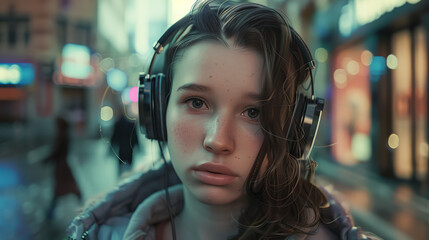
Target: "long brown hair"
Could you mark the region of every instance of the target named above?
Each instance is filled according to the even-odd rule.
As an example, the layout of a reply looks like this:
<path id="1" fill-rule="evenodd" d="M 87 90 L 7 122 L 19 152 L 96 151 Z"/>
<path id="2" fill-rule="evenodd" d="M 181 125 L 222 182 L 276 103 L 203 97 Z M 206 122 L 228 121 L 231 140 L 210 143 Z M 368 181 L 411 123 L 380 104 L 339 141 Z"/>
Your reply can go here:
<path id="1" fill-rule="evenodd" d="M 320 221 L 319 207 L 326 204 L 326 197 L 310 180 L 314 172 L 314 164 L 303 164 L 289 153 L 288 145 L 294 139 L 287 139 L 287 132 L 290 125 L 297 91 L 310 74 L 299 48 L 293 41 L 291 30 L 284 16 L 272 9 L 262 5 L 249 3 L 235 3 L 231 1 L 223 1 L 219 4 L 211 0 L 198 1 L 191 12 L 191 23 L 179 31 L 167 50 L 164 67 L 167 78 L 171 83 L 175 64 L 180 58 L 187 47 L 202 41 L 215 41 L 228 45 L 227 39 L 232 39 L 234 45 L 258 51 L 264 57 L 264 80 L 262 92 L 263 97 L 260 117 L 260 121 L 264 136 L 264 141 L 246 182 L 246 190 L 250 203 L 243 211 L 239 220 L 240 227 L 239 232 L 233 239 L 281 239 L 299 233 L 309 234 Z M 261 166 L 265 157 L 269 160 L 261 173 Z M 292 129 L 299 132 L 301 129 Z"/>

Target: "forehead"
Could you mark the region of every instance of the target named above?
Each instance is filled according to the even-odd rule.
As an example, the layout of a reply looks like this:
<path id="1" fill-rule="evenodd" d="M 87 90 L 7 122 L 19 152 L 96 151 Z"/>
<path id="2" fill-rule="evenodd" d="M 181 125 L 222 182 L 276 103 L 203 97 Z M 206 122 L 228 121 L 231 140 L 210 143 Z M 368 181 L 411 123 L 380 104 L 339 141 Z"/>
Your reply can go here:
<path id="1" fill-rule="evenodd" d="M 178 62 L 176 62 L 173 78 L 173 86 L 177 86 L 196 81 L 211 84 L 215 83 L 220 85 L 221 87 L 225 85 L 247 89 L 252 91 L 256 91 L 260 92 L 262 86 L 263 72 L 263 58 L 256 50 L 233 46 L 227 46 L 221 43 L 207 41 L 198 43 L 184 50 Z"/>

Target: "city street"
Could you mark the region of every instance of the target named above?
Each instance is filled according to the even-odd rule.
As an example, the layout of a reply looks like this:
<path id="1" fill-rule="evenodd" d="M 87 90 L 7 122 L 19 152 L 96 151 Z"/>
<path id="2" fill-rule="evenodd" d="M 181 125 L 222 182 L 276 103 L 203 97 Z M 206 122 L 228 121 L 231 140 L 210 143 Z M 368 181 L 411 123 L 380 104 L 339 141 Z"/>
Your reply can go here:
<path id="1" fill-rule="evenodd" d="M 69 195 L 59 198 L 53 219 L 46 220 L 47 210 L 53 194 L 54 177 L 53 166 L 48 163 L 43 163 L 43 158 L 49 154 L 51 146 L 47 144 L 27 149 L 13 149 L 17 145 L 9 144 L 3 144 L 1 149 L 0 172 L 2 179 L 0 187 L 0 231 L 3 239 L 18 239 L 22 240 L 31 239 L 62 239 L 64 235 L 64 230 L 87 200 L 114 187 L 118 177 L 118 163 L 107 140 L 80 140 L 72 142 L 68 161 L 81 191 L 82 197 L 82 202 L 74 195 Z M 146 156 L 140 156 L 137 149 L 135 155 L 141 161 L 135 161 L 134 164 L 141 164 Z"/>
<path id="2" fill-rule="evenodd" d="M 3 180 L 0 186 L 0 231 L 4 240 L 48 239 L 62 239 L 64 235 L 64 229 L 87 200 L 114 187 L 118 179 L 118 163 L 108 141 L 102 139 L 84 140 L 80 139 L 72 142 L 69 157 L 69 162 L 82 193 L 83 202 L 73 195 L 68 195 L 59 199 L 53 219 L 47 220 L 46 215 L 53 192 L 53 167 L 42 162 L 43 157 L 49 155 L 50 145 L 46 144 L 24 150 L 13 149 L 16 145 L 2 145 L 1 151 L 8 156 L 2 155 L 0 163 L 0 174 Z M 428 201 L 413 194 L 412 190 L 405 186 L 396 186 L 383 179 L 363 175 L 357 170 L 347 170 L 325 160 L 319 161 L 317 183 L 328 188 L 333 188 L 337 195 L 351 210 L 357 225 L 368 231 L 374 233 L 383 239 L 392 239 L 405 240 L 409 239 L 424 240 L 429 236 L 428 229 L 429 212 Z M 146 150 L 147 155 L 136 149 L 132 168 L 146 169 L 156 166 L 149 152 L 158 152 L 154 144 L 151 150 Z"/>
<path id="3" fill-rule="evenodd" d="M 368 0 L 159 0 L 84 0 L 0 0 L 0 240 L 61 240 L 65 238 L 65 229 L 86 206 L 115 188 L 124 177 L 161 167 L 159 144 L 145 139 L 169 139 L 173 156 L 185 159 L 196 157 L 194 149 L 207 150 L 215 160 L 238 149 L 225 160 L 241 159 L 230 166 L 192 165 L 198 183 L 208 181 L 208 185 L 222 185 L 243 179 L 234 170 L 252 161 L 260 148 L 267 152 L 267 161 L 279 175 L 264 182 L 266 194 L 274 199 L 280 192 L 289 194 L 282 201 L 297 207 L 295 199 L 315 199 L 305 193 L 292 194 L 272 182 L 290 186 L 291 173 L 300 173 L 299 164 L 286 163 L 289 169 L 278 169 L 280 158 L 270 152 L 280 152 L 301 159 L 314 158 L 310 166 L 317 165 L 314 183 L 329 192 L 349 210 L 356 226 L 373 239 L 402 240 L 429 240 L 429 0 L 372 1 Z M 250 225 L 244 229 L 244 236 L 253 236 L 253 227 L 263 230 L 264 237 L 291 234 L 282 225 L 291 226 L 290 219 L 307 219 L 299 209 L 294 216 L 276 211 L 261 211 L 263 218 L 251 213 Z M 204 211 L 194 205 L 184 210 L 187 224 L 180 233 L 194 234 L 191 230 L 198 230 L 215 238 L 224 238 L 235 225 L 224 220 L 226 232 L 212 222 L 195 229 L 201 221 L 188 221 L 188 210 Z M 224 211 L 210 210 L 204 217 L 216 219 Z M 226 194 L 213 194 L 224 200 L 236 195 Z M 294 229 L 305 227 L 298 220 L 292 223 Z M 267 219 L 262 228 L 253 225 Z M 259 209 L 256 201 L 249 209 Z M 149 190 L 149 184 L 144 183 L 142 189 Z M 278 214 L 285 219 L 276 221 Z M 136 206 L 141 200 L 133 198 Z"/>

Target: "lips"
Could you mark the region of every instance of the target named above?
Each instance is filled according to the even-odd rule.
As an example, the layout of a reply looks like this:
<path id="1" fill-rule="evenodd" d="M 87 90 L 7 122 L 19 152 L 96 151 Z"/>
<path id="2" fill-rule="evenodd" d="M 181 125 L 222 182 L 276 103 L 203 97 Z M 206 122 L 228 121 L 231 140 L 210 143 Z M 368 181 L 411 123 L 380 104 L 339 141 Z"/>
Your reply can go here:
<path id="1" fill-rule="evenodd" d="M 206 163 L 196 166 L 198 167 L 193 168 L 192 171 L 194 175 L 197 179 L 203 183 L 210 185 L 223 186 L 231 183 L 239 176 L 230 169 L 225 166 L 217 164 L 212 163 L 208 162 L 210 163 Z"/>

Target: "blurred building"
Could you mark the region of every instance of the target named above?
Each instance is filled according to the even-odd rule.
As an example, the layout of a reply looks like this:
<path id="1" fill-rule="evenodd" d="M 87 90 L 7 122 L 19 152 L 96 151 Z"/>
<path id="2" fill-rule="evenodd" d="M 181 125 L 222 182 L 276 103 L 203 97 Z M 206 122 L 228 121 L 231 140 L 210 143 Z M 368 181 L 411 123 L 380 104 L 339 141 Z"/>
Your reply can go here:
<path id="1" fill-rule="evenodd" d="M 321 133 L 327 144 L 333 145 L 329 148 L 334 160 L 343 165 L 366 165 L 369 170 L 381 175 L 409 183 L 421 194 L 428 194 L 428 120 L 427 116 L 428 102 L 428 75 L 429 1 L 425 0 L 378 1 L 362 0 L 336 1 L 320 0 L 318 1 L 285 1 L 283 7 L 299 30 L 306 40 L 311 43 L 311 49 L 317 62 L 316 83 L 321 94 L 327 98 L 325 120 L 331 124 L 330 131 Z"/>
<path id="2" fill-rule="evenodd" d="M 37 139 L 43 138 L 53 130 L 52 126 L 45 119 L 66 109 L 70 110 L 72 118 L 78 125 L 85 121 L 85 115 L 80 111 L 85 109 L 86 92 L 84 87 L 71 84 L 65 84 L 65 77 L 61 81 L 54 75 L 62 62 L 61 55 L 63 48 L 67 43 L 74 43 L 88 48 L 95 49 L 96 10 L 97 4 L 96 0 L 85 1 L 53 0 L 4 0 L 0 7 L 0 62 L 2 71 L 0 85 L 0 121 L 4 129 L 2 137 L 23 136 L 9 131 L 11 126 L 21 132 L 25 132 L 26 137 Z"/>
<path id="3" fill-rule="evenodd" d="M 129 39 L 125 26 L 125 17 L 127 1 L 99 0 L 78 1 L 70 0 L 4 0 L 0 7 L 0 121 L 2 129 L 0 139 L 5 141 L 23 137 L 30 142 L 35 142 L 52 136 L 52 124 L 55 115 L 63 115 L 73 124 L 73 134 L 80 136 L 91 136 L 96 135 L 96 130 L 100 120 L 100 100 L 104 90 L 105 82 L 105 76 L 100 67 L 100 63 L 106 56 L 115 58 L 129 55 Z"/>

